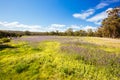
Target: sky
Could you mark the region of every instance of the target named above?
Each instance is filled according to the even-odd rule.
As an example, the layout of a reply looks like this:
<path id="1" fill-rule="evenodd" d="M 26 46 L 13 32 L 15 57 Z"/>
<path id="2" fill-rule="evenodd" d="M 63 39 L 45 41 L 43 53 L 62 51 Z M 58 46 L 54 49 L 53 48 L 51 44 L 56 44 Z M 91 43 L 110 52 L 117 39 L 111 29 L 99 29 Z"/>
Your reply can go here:
<path id="1" fill-rule="evenodd" d="M 86 30 L 90 28 L 93 29 L 97 29 L 101 24 L 102 20 L 106 18 L 107 16 L 106 10 L 111 10 L 115 7 L 120 6 L 120 0 L 0 0 L 0 30 L 13 30 L 22 31 L 26 31 L 26 30 L 35 32 L 35 31 L 39 32 L 52 31 L 57 31 L 55 30 L 64 31 L 68 29 L 68 28 L 72 28 L 74 31 L 77 30 Z"/>

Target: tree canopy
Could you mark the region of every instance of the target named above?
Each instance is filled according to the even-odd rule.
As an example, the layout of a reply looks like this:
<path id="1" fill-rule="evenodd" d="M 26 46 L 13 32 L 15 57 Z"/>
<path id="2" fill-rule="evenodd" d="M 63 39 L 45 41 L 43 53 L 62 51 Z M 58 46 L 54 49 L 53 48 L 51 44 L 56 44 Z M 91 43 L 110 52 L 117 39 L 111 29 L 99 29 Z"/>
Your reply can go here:
<path id="1" fill-rule="evenodd" d="M 116 38 L 120 37 L 120 7 L 117 7 L 111 10 L 107 11 L 108 17 L 103 20 L 102 23 L 102 25 L 99 29 L 98 27 L 98 32 L 99 36 L 103 37 L 107 37 Z"/>

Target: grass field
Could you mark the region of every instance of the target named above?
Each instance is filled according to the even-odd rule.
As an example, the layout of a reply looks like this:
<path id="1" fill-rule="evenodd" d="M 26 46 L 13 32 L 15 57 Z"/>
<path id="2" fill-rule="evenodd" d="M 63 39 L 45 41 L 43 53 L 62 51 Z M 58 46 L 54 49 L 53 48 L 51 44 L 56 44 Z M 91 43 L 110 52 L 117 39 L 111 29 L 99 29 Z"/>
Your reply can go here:
<path id="1" fill-rule="evenodd" d="M 0 45 L 0 80 L 120 80 L 120 40 L 118 39 L 99 38 L 95 37 L 71 37 L 45 36 L 29 36 L 14 39 L 10 42 L 5 44 Z"/>

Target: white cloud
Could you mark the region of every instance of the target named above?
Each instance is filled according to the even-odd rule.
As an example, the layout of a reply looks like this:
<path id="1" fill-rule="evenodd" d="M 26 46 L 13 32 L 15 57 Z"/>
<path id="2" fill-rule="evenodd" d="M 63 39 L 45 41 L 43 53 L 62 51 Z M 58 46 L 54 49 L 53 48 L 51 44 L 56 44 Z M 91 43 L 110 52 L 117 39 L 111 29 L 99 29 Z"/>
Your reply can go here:
<path id="1" fill-rule="evenodd" d="M 88 26 L 79 25 L 73 24 L 75 25 L 68 25 L 70 26 L 66 25 L 62 27 L 58 27 L 52 26 L 54 24 L 50 24 L 52 25 L 48 26 L 42 30 L 46 31 L 51 32 L 49 31 L 54 31 L 59 30 L 57 31 L 63 32 L 70 28 L 74 29 L 73 30 L 73 31 L 82 30 L 86 30 L 87 32 L 88 29 L 92 29 L 94 32 L 96 29 L 97 28 L 92 26 L 86 25 Z M 62 25 L 64 24 L 60 24 L 58 25 Z"/>
<path id="2" fill-rule="evenodd" d="M 23 31 L 27 31 L 25 30 L 36 32 L 47 32 L 54 31 L 59 30 L 57 31 L 63 32 L 67 30 L 68 28 L 72 28 L 74 31 L 79 30 L 85 30 L 89 29 L 89 28 L 94 30 L 96 28 L 88 25 L 87 26 L 79 25 L 75 25 L 77 24 L 73 25 L 70 25 L 70 26 L 62 24 L 52 24 L 48 26 L 33 25 L 29 25 L 23 24 L 20 23 L 15 21 L 16 22 L 1 22 L 0 20 L 0 29 L 3 30 L 10 30 Z"/>
<path id="3" fill-rule="evenodd" d="M 102 2 L 106 3 L 110 3 L 108 4 L 112 3 L 119 2 L 120 0 L 102 0 Z"/>
<path id="4" fill-rule="evenodd" d="M 73 17 L 76 18 L 82 19 L 86 19 L 90 16 L 95 13 L 95 10 L 103 8 L 106 6 L 110 5 L 109 4 L 105 2 L 102 2 L 100 3 L 92 9 L 87 9 L 89 10 L 84 11 L 81 13 L 77 13 L 73 14 Z"/>
<path id="5" fill-rule="evenodd" d="M 37 31 L 41 30 L 41 26 L 37 25 L 28 25 L 22 24 L 18 22 L 14 21 L 16 22 L 0 22 L 0 28 L 10 30 L 20 30 L 25 31 L 26 30 L 33 31 Z"/>
<path id="6" fill-rule="evenodd" d="M 100 3 L 93 8 L 92 8 L 80 13 L 74 13 L 72 16 L 75 18 L 84 19 L 85 20 L 90 16 L 95 13 L 96 10 L 103 8 L 109 5 L 110 4 L 117 2 L 119 2 L 120 0 L 102 0 Z M 100 16 L 102 16 L 102 18 L 107 17 L 105 15 L 107 14 L 104 13 L 100 13 Z M 99 22 L 96 22 L 96 24 L 100 24 L 100 20 Z M 101 21 L 100 17 L 99 18 Z M 96 16 L 97 16 L 97 15 L 96 14 Z M 88 20 L 89 22 L 89 19 Z M 90 19 L 90 21 L 91 21 L 91 20 Z"/>
<path id="7" fill-rule="evenodd" d="M 83 25 L 79 25 L 73 24 L 75 25 L 71 25 L 67 27 L 66 26 L 66 30 L 70 28 L 74 29 L 72 30 L 74 31 L 82 29 Z"/>
<path id="8" fill-rule="evenodd" d="M 60 28 L 65 27 L 67 25 L 59 24 L 51 24 L 51 27 Z"/>
<path id="9" fill-rule="evenodd" d="M 96 24 L 100 24 L 102 20 L 106 18 L 107 16 L 106 12 L 101 12 L 103 13 L 100 13 L 91 18 L 87 19 L 87 21 L 92 22 L 94 22 Z"/>
<path id="10" fill-rule="evenodd" d="M 80 29 L 82 27 L 77 25 L 76 25 L 72 25 L 68 28 L 76 29 Z"/>
<path id="11" fill-rule="evenodd" d="M 73 16 L 74 18 L 85 19 L 89 17 L 90 16 L 95 13 L 95 10 L 103 8 L 106 6 L 110 5 L 109 4 L 105 2 L 102 2 L 97 5 L 92 9 L 92 8 L 87 10 L 80 13 L 74 13 Z"/>
<path id="12" fill-rule="evenodd" d="M 103 0 L 94 8 L 96 9 L 100 9 L 105 7 L 112 3 L 118 2 L 120 0 Z"/>
<path id="13" fill-rule="evenodd" d="M 89 25 L 88 25 L 84 27 L 81 29 L 87 31 L 88 29 L 92 29 L 94 32 L 97 28 L 98 27 L 94 27 Z"/>
<path id="14" fill-rule="evenodd" d="M 107 10 L 100 13 L 88 19 L 87 20 L 87 21 L 91 22 L 95 22 L 93 23 L 100 25 L 103 19 L 104 19 L 108 16 L 106 12 L 107 11 L 112 9 L 113 8 L 108 8 Z"/>
<path id="15" fill-rule="evenodd" d="M 100 3 L 94 8 L 99 9 L 100 9 L 105 7 L 109 5 L 108 3 L 104 3 L 102 2 Z"/>
<path id="16" fill-rule="evenodd" d="M 56 31 L 56 30 L 60 31 L 64 31 L 66 27 L 66 25 L 62 24 L 51 24 L 51 25 L 43 28 L 44 31 Z"/>
<path id="17" fill-rule="evenodd" d="M 73 30 L 73 31 L 82 30 L 88 31 L 86 30 L 91 29 L 94 31 L 98 28 L 96 27 L 95 27 L 88 25 L 84 26 L 82 25 L 70 25 L 70 27 L 67 27 L 66 30 L 70 28 L 74 29 Z"/>
<path id="18" fill-rule="evenodd" d="M 3 30 L 13 30 L 26 31 L 26 30 L 31 31 L 35 31 L 33 32 L 38 31 L 44 32 L 47 31 L 57 31 L 55 30 L 64 31 L 66 29 L 66 25 L 62 24 L 52 24 L 48 26 L 44 27 L 46 26 L 34 25 L 30 25 L 22 24 L 16 21 L 14 22 L 1 22 L 0 20 L 0 29 Z"/>
<path id="19" fill-rule="evenodd" d="M 91 15 L 95 12 L 94 9 L 89 9 L 81 13 L 77 13 L 73 14 L 73 16 L 74 18 L 85 19 Z"/>

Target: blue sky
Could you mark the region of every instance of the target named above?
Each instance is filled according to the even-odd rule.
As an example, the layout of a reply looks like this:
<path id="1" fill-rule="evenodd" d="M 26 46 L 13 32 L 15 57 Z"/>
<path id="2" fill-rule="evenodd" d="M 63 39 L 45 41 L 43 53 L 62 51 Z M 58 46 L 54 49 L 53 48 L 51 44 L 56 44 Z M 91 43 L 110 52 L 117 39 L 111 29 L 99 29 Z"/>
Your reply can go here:
<path id="1" fill-rule="evenodd" d="M 0 29 L 3 30 L 18 30 L 23 31 L 27 30 L 32 31 L 56 31 L 54 30 L 64 31 L 69 28 L 73 28 L 74 30 L 78 30 L 82 29 L 85 30 L 89 28 L 95 29 L 101 25 L 101 21 L 105 18 L 107 17 L 106 11 L 111 9 L 117 6 L 120 6 L 120 0 L 0 0 Z"/>

